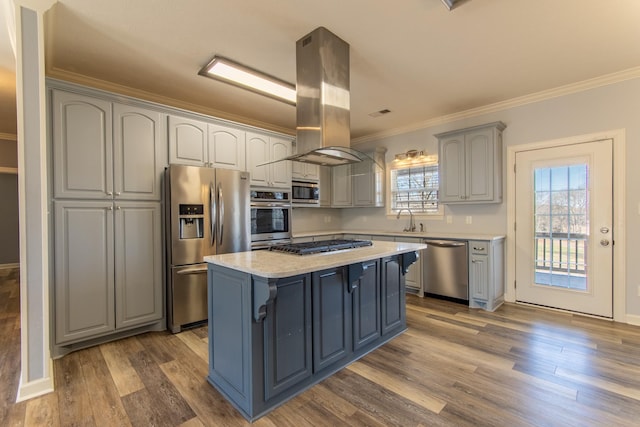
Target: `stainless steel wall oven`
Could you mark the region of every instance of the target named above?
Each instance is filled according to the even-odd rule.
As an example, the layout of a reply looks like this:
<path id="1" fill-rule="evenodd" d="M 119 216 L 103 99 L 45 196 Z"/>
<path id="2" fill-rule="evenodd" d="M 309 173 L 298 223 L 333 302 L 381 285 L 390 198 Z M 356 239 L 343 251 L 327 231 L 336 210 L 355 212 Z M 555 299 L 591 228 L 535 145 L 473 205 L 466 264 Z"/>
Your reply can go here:
<path id="1" fill-rule="evenodd" d="M 254 249 L 260 246 L 264 246 L 276 240 L 291 239 L 291 201 L 289 192 L 277 191 L 269 191 L 251 190 L 250 214 L 251 216 L 251 245 Z"/>

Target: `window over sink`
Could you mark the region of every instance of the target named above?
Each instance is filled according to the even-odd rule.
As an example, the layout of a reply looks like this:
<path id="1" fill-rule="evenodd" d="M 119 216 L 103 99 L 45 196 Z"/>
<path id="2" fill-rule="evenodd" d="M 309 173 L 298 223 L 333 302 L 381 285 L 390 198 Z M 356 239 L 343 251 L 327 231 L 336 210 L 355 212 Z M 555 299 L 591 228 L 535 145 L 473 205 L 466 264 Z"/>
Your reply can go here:
<path id="1" fill-rule="evenodd" d="M 438 165 L 437 161 L 430 160 L 425 162 L 405 164 L 402 162 L 392 165 L 388 176 L 389 180 L 388 203 L 388 214 L 393 215 L 405 209 L 402 214 L 410 214 L 406 209 L 410 209 L 412 214 L 429 215 L 442 215 L 442 209 L 438 199 L 439 184 Z"/>

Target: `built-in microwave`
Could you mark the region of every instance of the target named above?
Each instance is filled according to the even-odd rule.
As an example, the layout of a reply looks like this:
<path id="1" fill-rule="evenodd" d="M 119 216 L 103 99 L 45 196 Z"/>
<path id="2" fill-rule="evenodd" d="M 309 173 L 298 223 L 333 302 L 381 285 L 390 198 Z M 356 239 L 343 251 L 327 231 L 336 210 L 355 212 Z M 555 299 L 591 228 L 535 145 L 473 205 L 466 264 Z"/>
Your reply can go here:
<path id="1" fill-rule="evenodd" d="M 294 204 L 317 205 L 319 204 L 319 186 L 317 182 L 292 181 L 292 201 Z"/>
<path id="2" fill-rule="evenodd" d="M 291 201 L 289 192 L 251 190 L 251 197 L 250 207 L 251 215 L 251 232 L 252 248 L 258 242 L 270 241 L 291 238 Z"/>

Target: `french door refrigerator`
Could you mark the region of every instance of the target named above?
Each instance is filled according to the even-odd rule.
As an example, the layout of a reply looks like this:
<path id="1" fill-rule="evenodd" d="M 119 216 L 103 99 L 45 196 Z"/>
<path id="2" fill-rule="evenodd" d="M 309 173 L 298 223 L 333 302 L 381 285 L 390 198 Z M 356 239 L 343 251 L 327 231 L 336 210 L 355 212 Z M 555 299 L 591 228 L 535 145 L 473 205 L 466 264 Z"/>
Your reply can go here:
<path id="1" fill-rule="evenodd" d="M 234 252 L 249 251 L 251 242 L 250 236 L 249 173 L 238 171 L 171 164 L 165 171 L 165 208 L 167 259 L 167 314 L 168 328 L 174 333 L 180 332 L 183 328 L 200 324 L 207 320 L 207 265 L 203 261 L 203 257 L 210 255 Z"/>

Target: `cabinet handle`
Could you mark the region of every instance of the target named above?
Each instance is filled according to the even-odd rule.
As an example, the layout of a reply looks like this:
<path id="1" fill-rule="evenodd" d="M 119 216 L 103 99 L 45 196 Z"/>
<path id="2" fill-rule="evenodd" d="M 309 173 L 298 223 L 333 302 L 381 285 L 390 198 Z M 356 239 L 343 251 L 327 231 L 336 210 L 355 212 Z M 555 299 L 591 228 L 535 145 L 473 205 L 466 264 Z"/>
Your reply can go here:
<path id="1" fill-rule="evenodd" d="M 474 247 L 472 248 L 476 251 L 483 251 L 486 249 L 483 247 Z"/>
<path id="2" fill-rule="evenodd" d="M 117 196 L 120 196 L 121 194 L 121 192 L 115 192 L 116 197 Z"/>
<path id="3" fill-rule="evenodd" d="M 109 196 L 112 196 L 113 194 L 113 192 L 109 191 L 108 191 L 105 193 Z"/>
<path id="4" fill-rule="evenodd" d="M 117 210 L 121 210 L 121 206 L 117 206 L 116 208 Z"/>
<path id="5" fill-rule="evenodd" d="M 113 211 L 113 206 L 109 206 L 108 210 Z"/>
<path id="6" fill-rule="evenodd" d="M 478 260 L 472 260 L 472 263 L 477 263 L 481 261 Z"/>

